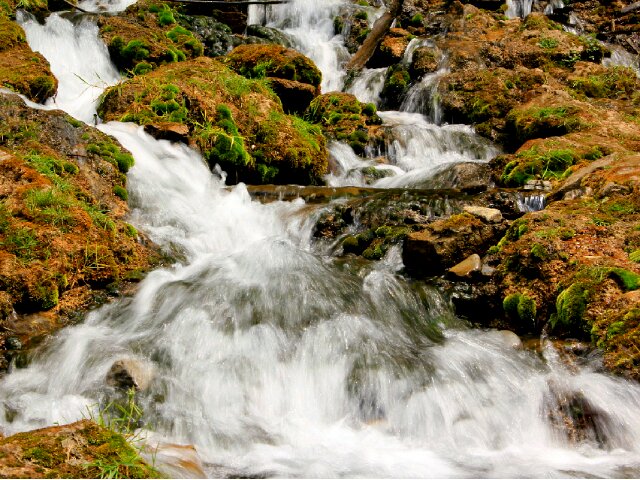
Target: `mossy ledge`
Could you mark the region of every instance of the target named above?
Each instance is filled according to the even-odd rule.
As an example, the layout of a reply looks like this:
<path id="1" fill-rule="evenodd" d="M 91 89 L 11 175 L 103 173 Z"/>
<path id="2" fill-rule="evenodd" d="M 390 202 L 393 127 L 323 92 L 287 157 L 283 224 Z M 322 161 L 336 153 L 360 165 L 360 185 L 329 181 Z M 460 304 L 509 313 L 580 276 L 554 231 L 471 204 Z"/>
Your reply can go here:
<path id="1" fill-rule="evenodd" d="M 160 473 L 146 463 L 122 435 L 98 425 L 87 419 L 67 425 L 50 427 L 17 434 L 0 440 L 0 478 L 160 478 Z"/>
<path id="2" fill-rule="evenodd" d="M 132 121 L 141 125 L 178 124 L 187 126 L 189 142 L 200 150 L 211 167 L 218 164 L 228 173 L 227 182 L 318 184 L 327 170 L 328 158 L 324 138 L 319 128 L 298 117 L 285 114 L 279 100 L 264 80 L 246 78 L 233 72 L 217 60 L 201 57 L 194 60 L 164 66 L 143 76 L 133 78 L 107 90 L 103 96 L 99 108 L 100 115 L 106 120 Z"/>

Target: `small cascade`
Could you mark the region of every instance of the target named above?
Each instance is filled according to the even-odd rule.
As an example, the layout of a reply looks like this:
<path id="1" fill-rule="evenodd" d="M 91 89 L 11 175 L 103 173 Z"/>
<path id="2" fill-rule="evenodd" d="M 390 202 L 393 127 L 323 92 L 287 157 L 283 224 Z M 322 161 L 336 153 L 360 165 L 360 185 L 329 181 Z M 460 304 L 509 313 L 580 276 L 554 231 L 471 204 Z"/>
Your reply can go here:
<path id="1" fill-rule="evenodd" d="M 370 102 L 378 105 L 380 101 L 380 94 L 384 86 L 386 71 L 387 73 L 387 68 L 368 69 L 366 67 L 353 82 L 351 86 L 348 88 L 347 92 L 356 96 L 361 102 L 368 103 Z"/>
<path id="2" fill-rule="evenodd" d="M 438 126 L 431 123 L 422 115 L 399 112 L 380 112 L 387 130 L 386 156 L 391 164 L 403 170 L 405 175 L 382 178 L 374 184 L 378 187 L 428 187 L 424 183 L 444 165 L 463 162 L 487 162 L 498 154 L 499 150 L 488 141 L 477 135 L 470 126 L 462 125 L 454 125 Z"/>
<path id="3" fill-rule="evenodd" d="M 517 18 L 525 18 L 531 13 L 534 1 L 535 0 L 506 0 L 507 8 L 505 12 L 505 16 L 510 19 Z"/>
<path id="4" fill-rule="evenodd" d="M 442 110 L 438 92 L 438 88 L 440 80 L 443 76 L 449 73 L 448 67 L 444 66 L 433 73 L 427 74 L 416 84 L 410 88 L 400 108 L 401 111 L 408 112 L 422 113 L 427 116 L 431 122 L 438 125 L 442 123 Z"/>
<path id="5" fill-rule="evenodd" d="M 342 36 L 334 34 L 333 18 L 339 14 L 344 4 L 344 0 L 327 0 L 322 3 L 322 8 L 318 8 L 317 0 L 296 0 L 283 5 L 273 5 L 267 11 L 267 26 L 280 29 L 294 40 L 296 49 L 311 58 L 322 72 L 323 76 L 321 87 L 324 92 L 341 90 L 344 83 L 345 74 L 341 66 L 349 59 L 349 54 L 344 45 Z M 262 7 L 253 4 L 249 10 L 248 24 L 259 23 L 264 15 Z"/>
<path id="6" fill-rule="evenodd" d="M 122 11 L 131 5 L 135 4 L 137 0 L 83 0 L 78 3 L 79 7 L 88 12 L 101 13 L 113 13 Z"/>
<path id="7" fill-rule="evenodd" d="M 561 0 L 550 0 L 548 4 L 546 6 L 544 12 L 545 15 L 551 15 L 553 14 L 555 10 L 564 8 L 565 6 L 563 1 Z"/>
<path id="8" fill-rule="evenodd" d="M 357 156 L 349 145 L 337 142 L 332 142 L 329 146 L 330 158 L 332 163 L 332 172 L 325 177 L 326 184 L 332 187 L 355 186 L 363 186 L 375 184 L 378 179 L 390 176 L 401 175 L 405 173 L 401 168 L 393 165 L 380 164 L 374 160 L 364 160 Z"/>
<path id="9" fill-rule="evenodd" d="M 540 211 L 544 209 L 546 205 L 546 194 L 525 194 L 519 193 L 517 199 L 517 206 L 520 211 L 525 213 L 529 212 L 533 212 Z"/>
<path id="10" fill-rule="evenodd" d="M 67 17 L 57 13 L 51 14 L 43 26 L 32 16 L 21 11 L 17 14 L 17 20 L 25 31 L 28 42 L 33 50 L 41 53 L 49 60 L 52 72 L 57 78 L 59 83 L 57 96 L 47 101 L 48 106 L 66 111 L 70 115 L 89 124 L 97 123 L 96 106 L 100 95 L 105 88 L 118 82 L 121 77 L 118 71 L 110 61 L 106 47 L 98 36 L 98 27 L 94 22 L 88 19 L 71 15 Z"/>
<path id="11" fill-rule="evenodd" d="M 640 56 L 632 54 L 618 45 L 604 43 L 603 45 L 611 51 L 611 56 L 603 59 L 602 63 L 606 66 L 621 66 L 633 69 L 638 77 L 640 77 Z"/>

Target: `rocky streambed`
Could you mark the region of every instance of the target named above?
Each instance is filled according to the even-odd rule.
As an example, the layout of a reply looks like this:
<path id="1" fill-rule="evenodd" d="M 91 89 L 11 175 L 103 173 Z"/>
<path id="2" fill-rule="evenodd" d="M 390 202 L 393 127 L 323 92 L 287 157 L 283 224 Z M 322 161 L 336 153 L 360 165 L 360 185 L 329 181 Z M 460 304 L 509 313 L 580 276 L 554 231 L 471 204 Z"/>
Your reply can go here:
<path id="1" fill-rule="evenodd" d="M 37 21 L 19 8 L 72 28 L 87 20 L 72 13 L 50 13 L 67 5 L 4 2 L 0 14 L 0 80 L 9 91 L 0 92 L 0 368 L 10 383 L 37 361 L 45 367 L 53 332 L 81 321 L 86 311 L 116 298 L 111 328 L 120 329 L 123 317 L 150 319 L 126 303 L 146 274 L 158 266 L 182 265 L 223 252 L 236 263 L 234 249 L 248 239 L 282 237 L 319 257 L 329 270 L 316 277 L 318 264 L 290 252 L 285 271 L 270 248 L 260 247 L 235 266 L 249 276 L 249 264 L 265 264 L 254 276 L 264 283 L 238 290 L 228 263 L 216 263 L 201 278 L 215 279 L 224 295 L 210 299 L 187 274 L 170 289 L 205 295 L 210 320 L 243 335 L 248 325 L 277 324 L 285 337 L 320 318 L 334 317 L 332 301 L 353 318 L 397 318 L 406 332 L 385 325 L 391 344 L 354 340 L 358 358 L 343 354 L 347 398 L 357 398 L 356 422 L 386 421 L 405 431 L 374 375 L 405 377 L 414 396 L 419 384 L 436 381 L 437 362 L 423 353 L 428 343 L 436 352 L 451 328 L 473 327 L 488 345 L 523 346 L 513 333 L 493 338 L 496 328 L 521 335 L 528 354 L 549 366 L 556 357 L 567 371 L 603 372 L 628 379 L 631 400 L 640 371 L 637 331 L 640 327 L 640 86 L 637 67 L 635 10 L 609 3 L 591 11 L 583 1 L 555 10 L 537 2 L 526 18 L 508 18 L 507 5 L 481 1 L 468 3 L 409 0 L 385 5 L 333 1 L 321 15 L 305 2 L 295 2 L 290 16 L 282 7 L 270 7 L 262 24 L 239 29 L 237 14 L 204 16 L 168 3 L 142 0 L 119 12 L 102 11 L 92 15 L 109 57 L 123 76 L 97 99 L 95 120 L 134 122 L 163 144 L 146 147 L 178 160 L 183 143 L 196 150 L 215 177 L 203 186 L 193 176 L 183 189 L 202 204 L 198 212 L 214 209 L 218 220 L 227 216 L 211 205 L 260 199 L 263 218 L 234 238 L 236 226 L 196 218 L 188 208 L 179 214 L 144 211 L 155 183 L 138 179 L 131 199 L 126 175 L 139 154 L 134 140 L 127 149 L 113 136 L 53 108 L 67 108 L 62 94 L 47 107 L 32 104 L 54 96 L 59 84 L 46 58 L 29 47 Z M 271 471 L 223 460 L 230 455 L 217 436 L 189 431 L 190 418 L 171 426 L 159 405 L 182 373 L 172 370 L 182 363 L 166 352 L 147 346 L 114 345 L 160 371 L 146 393 L 135 381 L 136 362 L 114 381 L 105 382 L 121 357 L 90 357 L 101 377 L 71 393 L 105 402 L 132 387 L 169 437 L 196 444 L 204 452 L 205 466 L 194 460 L 190 474 L 228 472 L 262 475 Z M 571 387 L 554 383 L 545 395 L 545 424 L 571 445 L 617 445 L 613 415 Z M 8 447 L 29 437 L 0 440 L 8 455 L 0 459 L 7 476 L 65 476 L 59 456 L 44 439 L 60 435 L 55 426 L 32 444 Z M 131 452 L 104 448 L 76 431 L 97 428 L 86 422 L 61 435 L 76 440 L 64 451 L 80 468 L 73 476 L 95 475 L 95 461 Z M 391 290 L 390 307 L 344 297 L 360 280 L 347 280 L 349 271 L 383 297 Z M 43 422 L 15 409 L 16 397 L 3 398 L 6 426 Z M 298 305 L 279 312 L 272 302 L 288 303 L 277 278 L 295 279 Z M 164 177 L 147 176 L 170 190 L 182 172 L 174 169 Z M 136 459 L 126 475 L 155 475 Z M 384 284 L 382 270 L 412 287 Z M 230 197 L 206 198 L 205 189 L 227 191 Z M 251 427 L 281 439 L 262 420 Z M 226 423 L 219 428 L 231 439 L 238 432 Z M 247 461 L 256 466 L 262 459 L 250 448 Z M 151 335 L 138 321 L 135 335 Z M 363 84 L 368 90 L 366 102 L 357 98 Z M 147 296 L 155 279 L 140 286 Z M 429 318 L 429 325 L 414 325 L 418 318 Z M 380 27 L 392 15 L 394 28 Z M 215 415 L 196 402 L 203 416 Z M 344 91 L 325 91 L 340 82 Z M 232 299 L 240 306 L 221 310 Z M 241 214 L 254 219 L 253 206 Z M 164 328 L 181 315 L 166 317 Z M 218 454 L 223 470 L 212 467 Z M 10 391 L 21 392 L 20 379 Z M 209 391 L 205 384 L 193 397 Z M 292 474 L 311 474 L 302 467 Z"/>

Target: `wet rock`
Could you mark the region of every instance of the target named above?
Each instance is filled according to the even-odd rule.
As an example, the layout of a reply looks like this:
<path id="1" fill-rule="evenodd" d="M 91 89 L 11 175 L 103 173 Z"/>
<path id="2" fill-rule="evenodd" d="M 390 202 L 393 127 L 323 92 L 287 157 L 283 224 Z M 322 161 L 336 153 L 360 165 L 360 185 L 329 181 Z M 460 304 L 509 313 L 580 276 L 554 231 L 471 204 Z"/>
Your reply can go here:
<path id="1" fill-rule="evenodd" d="M 57 89 L 57 81 L 51 72 L 48 61 L 39 53 L 32 51 L 26 41 L 26 36 L 22 28 L 16 23 L 4 17 L 0 14 L 0 85 L 11 89 L 26 96 L 33 101 L 45 103 L 44 101 L 55 94 Z"/>
<path id="2" fill-rule="evenodd" d="M 571 443 L 594 442 L 603 448 L 608 444 L 606 425 L 608 418 L 607 413 L 594 406 L 581 392 L 570 391 L 559 386 L 552 384 L 550 390 L 550 397 L 546 399 L 547 415 L 552 425 L 560 432 L 564 434 Z"/>
<path id="3" fill-rule="evenodd" d="M 166 4 L 160 6 L 149 0 L 142 0 L 131 5 L 123 12 L 116 16 L 100 16 L 98 22 L 101 36 L 104 40 L 113 62 L 123 73 L 139 75 L 146 73 L 162 65 L 197 57 L 203 54 L 203 46 L 197 38 L 188 30 L 176 24 L 176 18 L 177 12 Z"/>
<path id="4" fill-rule="evenodd" d="M 387 67 L 398 63 L 402 61 L 404 53 L 410 41 L 411 35 L 408 31 L 400 28 L 391 28 L 388 33 L 384 36 L 377 49 L 367 63 L 367 68 L 376 68 Z"/>
<path id="5" fill-rule="evenodd" d="M 497 241 L 507 227 L 499 223 L 488 223 L 475 216 L 468 213 L 462 213 L 443 220 L 439 220 L 429 225 L 423 230 L 411 233 L 406 237 L 403 253 L 403 260 L 407 270 L 413 274 L 422 275 L 437 275 L 454 265 L 467 256 L 478 251 L 484 251 L 492 244 Z"/>
<path id="6" fill-rule="evenodd" d="M 215 57 L 227 54 L 235 45 L 236 39 L 233 35 L 230 27 L 208 16 L 200 16 L 178 15 L 176 19 L 183 26 L 192 32 L 195 37 L 203 44 L 204 48 L 203 53 L 210 57 Z"/>
<path id="7" fill-rule="evenodd" d="M 488 164 L 475 162 L 462 162 L 452 164 L 445 167 L 445 169 L 435 174 L 424 187 L 433 188 L 456 188 L 469 193 L 476 193 L 485 190 L 492 184 L 491 177 L 491 170 Z"/>
<path id="8" fill-rule="evenodd" d="M 272 77 L 295 81 L 308 84 L 318 88 L 322 78 L 321 73 L 314 63 L 307 57 L 295 50 L 278 45 L 242 45 L 233 49 L 223 60 L 228 67 L 240 74 L 251 78 Z"/>
<path id="9" fill-rule="evenodd" d="M 552 187 L 551 182 L 542 180 L 528 180 L 524 185 L 523 189 L 529 190 L 551 191 Z"/>
<path id="10" fill-rule="evenodd" d="M 440 56 L 435 48 L 426 46 L 417 48 L 413 53 L 412 60 L 410 67 L 411 78 L 418 79 L 429 73 L 433 73 L 438 70 L 440 60 Z"/>
<path id="11" fill-rule="evenodd" d="M 163 140 L 167 140 L 175 142 L 179 142 L 188 143 L 189 130 L 188 126 L 180 123 L 172 122 L 159 122 L 145 125 L 144 130 L 156 139 Z"/>
<path id="12" fill-rule="evenodd" d="M 498 223 L 503 220 L 502 213 L 498 209 L 476 206 L 468 205 L 463 208 L 464 211 L 481 219 L 486 222 L 491 223 Z"/>
<path id="13" fill-rule="evenodd" d="M 286 113 L 302 115 L 316 96 L 317 92 L 317 88 L 309 84 L 280 78 L 268 77 L 269 83 L 271 87 L 281 100 L 283 108 Z"/>
<path id="14" fill-rule="evenodd" d="M 153 463 L 154 467 L 160 471 L 169 478 L 179 479 L 180 478 L 195 478 L 202 479 L 207 478 L 202 461 L 193 445 L 185 445 L 162 442 L 155 442 L 151 439 L 147 439 L 145 447 L 142 453 L 143 458 L 148 461 Z"/>
<path id="15" fill-rule="evenodd" d="M 469 277 L 473 274 L 481 271 L 482 267 L 482 262 L 480 256 L 476 254 L 472 254 L 464 260 L 447 271 L 458 277 Z"/>
<path id="16" fill-rule="evenodd" d="M 137 359 L 131 358 L 124 358 L 114 362 L 106 376 L 106 382 L 110 385 L 122 390 L 127 390 L 132 388 L 138 391 L 142 391 L 146 390 L 153 379 L 155 373 L 153 367 L 149 364 Z"/>
<path id="17" fill-rule="evenodd" d="M 247 27 L 246 34 L 263 39 L 267 43 L 279 45 L 288 48 L 292 48 L 293 44 L 290 38 L 284 33 L 274 28 L 258 25 L 248 25 Z"/>
<path id="18" fill-rule="evenodd" d="M 607 182 L 602 188 L 599 193 L 599 197 L 604 197 L 620 195 L 626 195 L 630 193 L 630 188 L 627 186 L 612 182 Z"/>
<path id="19" fill-rule="evenodd" d="M 319 128 L 300 118 L 285 114 L 279 99 L 262 81 L 244 78 L 218 61 L 204 57 L 194 60 L 166 65 L 144 75 L 139 75 L 117 86 L 106 90 L 98 110 L 105 120 L 125 119 L 144 125 L 165 122 L 180 122 L 188 127 L 190 144 L 200 149 L 205 159 L 213 169 L 217 163 L 227 174 L 228 184 L 243 182 L 250 184 L 318 184 L 328 168 L 328 154 L 325 140 Z M 302 55 L 295 52 L 289 57 L 289 50 L 277 46 L 260 45 L 258 52 L 266 52 L 273 48 L 282 50 L 282 61 L 291 60 L 291 65 L 299 61 L 306 65 Z M 237 47 L 236 54 L 256 50 Z M 303 70 L 310 75 L 315 70 Z M 167 78 L 172 78 L 171 84 L 167 84 Z M 288 71 L 291 76 L 298 70 Z"/>
<path id="20" fill-rule="evenodd" d="M 515 333 L 509 330 L 495 330 L 490 332 L 490 335 L 501 343 L 508 348 L 519 349 L 523 348 L 523 344 L 519 336 Z"/>

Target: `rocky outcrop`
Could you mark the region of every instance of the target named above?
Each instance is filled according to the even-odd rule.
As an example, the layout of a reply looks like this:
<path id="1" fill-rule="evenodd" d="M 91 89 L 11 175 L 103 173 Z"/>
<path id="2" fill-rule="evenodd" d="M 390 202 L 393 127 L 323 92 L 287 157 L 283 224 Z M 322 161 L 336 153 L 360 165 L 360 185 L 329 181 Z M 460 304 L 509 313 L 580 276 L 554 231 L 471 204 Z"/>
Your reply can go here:
<path id="1" fill-rule="evenodd" d="M 29 108 L 16 96 L 0 94 L 0 304 L 0 351 L 16 350 L 15 343 L 28 347 L 31 340 L 59 328 L 69 320 L 67 316 L 89 305 L 97 291 L 112 283 L 134 277 L 150 267 L 154 253 L 141 240 L 137 231 L 122 220 L 127 211 L 126 171 L 133 165 L 133 158 L 115 140 L 59 111 L 42 111 Z M 7 338 L 14 338 L 13 344 L 5 343 Z"/>
<path id="2" fill-rule="evenodd" d="M 87 420 L 84 420 L 67 425 L 50 427 L 17 434 L 4 438 L 0 437 L 0 477 L 5 478 L 103 478 L 107 476 L 116 476 L 122 478 L 158 478 L 159 473 L 145 462 L 123 436 Z"/>
<path id="3" fill-rule="evenodd" d="M 181 124 L 187 127 L 189 142 L 200 150 L 211 166 L 218 164 L 228 173 L 227 181 L 231 183 L 242 181 L 254 184 L 267 183 L 317 184 L 327 168 L 328 156 L 320 129 L 297 117 L 286 115 L 278 98 L 258 80 L 248 79 L 235 73 L 220 62 L 204 57 L 195 60 L 167 65 L 143 76 L 135 77 L 105 92 L 98 112 L 106 120 L 123 120 L 145 125 L 167 122 Z"/>
<path id="4" fill-rule="evenodd" d="M 304 112 L 316 95 L 320 93 L 321 72 L 310 59 L 295 50 L 278 45 L 240 45 L 227 54 L 222 61 L 235 72 L 248 78 L 255 79 L 266 78 L 275 92 L 279 97 L 286 112 L 300 114 Z"/>
<path id="5" fill-rule="evenodd" d="M 100 33 L 108 48 L 113 62 L 122 71 L 130 75 L 140 75 L 148 72 L 162 65 L 186 60 L 202 55 L 203 47 L 190 31 L 177 23 L 176 18 L 177 12 L 167 4 L 154 2 L 150 0 L 143 0 L 128 7 L 125 12 L 117 16 L 104 16 L 99 19 Z"/>
<path id="6" fill-rule="evenodd" d="M 428 225 L 424 229 L 409 234 L 406 238 L 403 251 L 403 261 L 408 272 L 418 276 L 428 276 L 437 275 L 452 267 L 470 255 L 485 251 L 506 230 L 506 224 L 501 221 L 488 221 L 473 214 L 465 212 L 446 219 L 438 220 Z"/>
<path id="7" fill-rule="evenodd" d="M 329 92 L 318 97 L 310 104 L 304 116 L 312 122 L 321 126 L 323 131 L 327 137 L 347 142 L 357 154 L 363 154 L 366 146 L 381 141 L 381 132 L 379 126 L 382 122 L 376 111 L 375 104 L 364 104 L 358 101 L 354 95 L 338 92 Z"/>
<path id="8" fill-rule="evenodd" d="M 27 43 L 24 31 L 21 27 L 0 12 L 0 84 L 26 96 L 31 100 L 42 103 L 57 92 L 57 81 L 51 72 L 47 60 L 39 53 L 33 52 Z"/>

